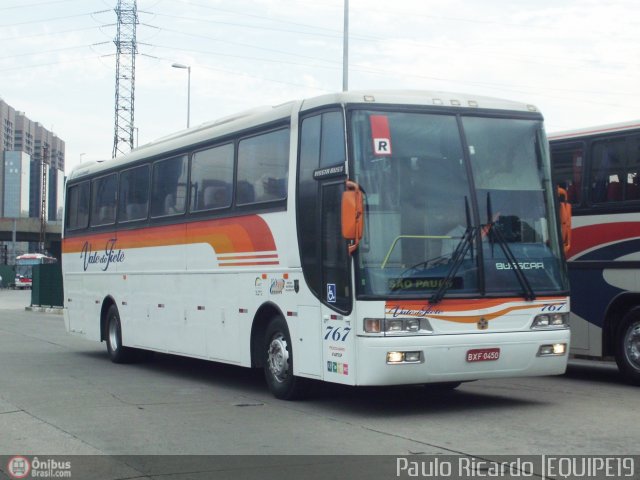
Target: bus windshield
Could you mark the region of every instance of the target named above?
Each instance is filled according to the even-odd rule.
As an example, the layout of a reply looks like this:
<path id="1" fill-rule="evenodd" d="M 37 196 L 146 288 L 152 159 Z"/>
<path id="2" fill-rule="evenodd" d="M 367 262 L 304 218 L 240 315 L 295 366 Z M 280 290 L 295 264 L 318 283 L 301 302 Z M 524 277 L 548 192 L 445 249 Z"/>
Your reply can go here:
<path id="1" fill-rule="evenodd" d="M 550 169 L 542 121 L 408 112 L 359 111 L 353 111 L 351 124 L 355 177 L 365 195 L 366 209 L 364 238 L 358 251 L 358 294 L 379 297 L 408 296 L 431 296 L 434 292 L 446 290 L 447 295 L 476 296 L 480 294 L 519 296 L 529 291 L 536 294 L 556 292 L 566 289 L 566 280 L 561 258 L 550 177 Z"/>

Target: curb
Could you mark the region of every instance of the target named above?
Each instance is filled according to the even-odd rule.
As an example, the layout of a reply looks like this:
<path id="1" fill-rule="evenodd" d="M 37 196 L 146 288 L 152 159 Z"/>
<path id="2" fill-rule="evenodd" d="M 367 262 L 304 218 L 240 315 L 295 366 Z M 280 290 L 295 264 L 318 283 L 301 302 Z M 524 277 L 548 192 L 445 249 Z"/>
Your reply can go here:
<path id="1" fill-rule="evenodd" d="M 63 307 L 41 306 L 37 306 L 31 305 L 33 306 L 29 306 L 25 307 L 25 310 L 28 311 L 44 313 L 56 314 L 61 315 L 63 314 Z"/>

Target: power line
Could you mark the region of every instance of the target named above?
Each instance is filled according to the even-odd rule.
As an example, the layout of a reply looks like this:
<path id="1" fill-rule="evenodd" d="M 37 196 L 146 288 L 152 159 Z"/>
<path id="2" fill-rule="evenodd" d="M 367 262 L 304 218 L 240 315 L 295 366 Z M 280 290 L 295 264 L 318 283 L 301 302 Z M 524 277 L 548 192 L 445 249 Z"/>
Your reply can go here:
<path id="1" fill-rule="evenodd" d="M 101 11 L 89 12 L 87 13 L 57 17 L 50 18 L 37 20 L 33 20 L 21 22 L 2 24 L 0 24 L 0 27 L 7 27 L 38 23 L 50 22 L 54 21 L 80 17 L 109 12 L 112 10 L 103 10 Z"/>
<path id="2" fill-rule="evenodd" d="M 96 27 L 97 26 L 78 28 L 58 31 L 41 33 L 28 35 L 21 35 L 12 37 L 8 37 L 0 38 L 0 42 L 21 39 L 26 39 L 44 36 L 53 36 L 68 33 L 72 33 L 82 31 L 99 29 L 103 27 L 114 26 L 117 24 L 107 24 Z"/>
<path id="3" fill-rule="evenodd" d="M 82 48 L 86 48 L 94 46 L 103 45 L 111 42 L 98 42 L 91 44 L 57 48 L 56 49 L 44 50 L 33 52 L 17 54 L 5 56 L 0 57 L 0 60 L 19 57 L 26 56 L 38 55 L 70 50 Z"/>
<path id="4" fill-rule="evenodd" d="M 35 68 L 40 67 L 57 65 L 65 63 L 69 63 L 82 62 L 86 60 L 95 59 L 99 59 L 101 55 L 94 55 L 88 56 L 74 58 L 42 63 L 25 65 L 19 66 L 15 66 L 3 68 L 0 67 L 0 72 L 10 71 L 17 70 L 23 70 L 31 68 Z"/>
<path id="5" fill-rule="evenodd" d="M 282 50 L 258 46 L 251 44 L 222 39 L 205 35 L 185 32 L 180 31 L 141 23 L 141 25 L 176 34 L 197 38 L 201 38 L 231 45 L 240 46 L 262 51 L 266 51 L 301 58 L 305 58 L 334 64 L 338 63 L 334 60 L 331 60 L 318 57 L 317 56 L 303 55 Z"/>
<path id="6" fill-rule="evenodd" d="M 253 14 L 245 12 L 239 12 L 237 11 L 204 5 L 185 0 L 184 3 L 201 8 L 232 14 L 245 17 L 257 18 L 261 20 L 266 20 L 274 22 L 315 29 L 324 30 L 341 35 L 342 31 L 338 29 L 334 29 L 325 27 L 321 27 L 313 25 L 268 17 L 264 15 Z"/>
<path id="7" fill-rule="evenodd" d="M 274 31 L 282 33 L 292 33 L 312 36 L 334 38 L 342 38 L 342 36 L 338 33 L 333 34 L 325 33 L 296 30 L 283 29 L 272 27 L 256 25 L 252 25 L 215 20 L 181 16 L 161 13 L 157 13 L 145 11 L 146 12 L 141 11 L 141 13 L 153 14 L 157 16 L 197 22 L 218 24 L 253 29 L 270 31 Z M 350 38 L 359 38 L 365 40 L 370 40 L 374 37 L 370 37 L 356 35 Z"/>
<path id="8" fill-rule="evenodd" d="M 303 63 L 284 60 L 270 59 L 255 57 L 232 54 L 227 54 L 218 52 L 214 52 L 192 49 L 169 46 L 139 42 L 140 45 L 148 46 L 170 50 L 198 53 L 206 55 L 218 56 L 230 58 L 242 59 L 262 62 L 283 64 L 301 66 L 335 69 L 337 68 L 337 66 L 323 65 L 312 65 Z"/>
<path id="9" fill-rule="evenodd" d="M 24 9 L 37 6 L 47 5 L 59 3 L 66 3 L 70 1 L 78 1 L 76 0 L 53 0 L 51 1 L 34 3 L 30 4 L 22 4 L 13 6 L 5 7 L 0 7 L 0 10 L 21 9 Z"/>
<path id="10" fill-rule="evenodd" d="M 268 82 L 313 89 L 324 92 L 331 92 L 332 90 L 312 86 L 293 82 L 269 78 L 267 77 L 250 74 L 245 72 L 241 72 L 203 64 L 198 64 L 198 68 L 207 70 L 218 71 L 238 76 L 253 78 L 263 81 Z M 173 63 L 177 61 L 176 59 L 155 56 L 143 53 L 140 53 L 141 56 L 168 63 Z"/>

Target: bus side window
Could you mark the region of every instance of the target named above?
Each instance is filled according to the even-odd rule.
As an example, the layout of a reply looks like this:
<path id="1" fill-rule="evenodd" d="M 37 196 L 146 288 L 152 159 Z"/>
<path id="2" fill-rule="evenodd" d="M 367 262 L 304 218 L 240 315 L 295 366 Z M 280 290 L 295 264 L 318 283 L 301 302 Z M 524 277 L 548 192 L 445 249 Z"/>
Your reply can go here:
<path id="1" fill-rule="evenodd" d="M 88 225 L 89 213 L 89 201 L 90 183 L 86 181 L 69 188 L 67 198 L 67 219 L 66 221 L 68 230 L 76 230 L 86 228 Z"/>
<path id="2" fill-rule="evenodd" d="M 92 181 L 91 220 L 91 226 L 97 226 L 113 224 L 115 222 L 117 189 L 117 174 L 113 174 L 98 178 Z"/>
<path id="3" fill-rule="evenodd" d="M 234 152 L 234 145 L 230 143 L 194 153 L 191 160 L 191 193 L 190 212 L 230 207 L 231 203 L 231 186 L 233 182 Z"/>
<path id="4" fill-rule="evenodd" d="M 616 139 L 614 140 L 607 140 L 594 143 L 592 147 L 592 162 L 591 167 L 590 198 L 593 203 L 609 202 L 618 202 L 623 200 L 623 193 L 621 179 L 626 163 L 626 143 L 624 139 Z"/>
<path id="5" fill-rule="evenodd" d="M 151 217 L 159 217 L 169 215 L 181 214 L 185 212 L 186 201 L 187 163 L 187 156 L 183 155 L 160 161 L 153 164 L 151 206 Z"/>
<path id="6" fill-rule="evenodd" d="M 243 139 L 239 142 L 238 153 L 238 165 L 236 201 L 238 205 L 283 200 L 287 199 L 287 185 L 289 156 L 289 141 L 290 133 L 289 128 L 285 128 Z"/>
<path id="7" fill-rule="evenodd" d="M 120 175 L 119 197 L 118 222 L 146 219 L 148 214 L 149 194 L 149 165 L 144 165 L 123 171 Z"/>
<path id="8" fill-rule="evenodd" d="M 567 202 L 574 205 L 582 203 L 582 185 L 584 158 L 584 150 L 581 143 L 575 143 L 567 145 L 563 144 L 559 145 L 552 145 L 552 151 L 555 183 L 563 187 L 567 193 Z"/>

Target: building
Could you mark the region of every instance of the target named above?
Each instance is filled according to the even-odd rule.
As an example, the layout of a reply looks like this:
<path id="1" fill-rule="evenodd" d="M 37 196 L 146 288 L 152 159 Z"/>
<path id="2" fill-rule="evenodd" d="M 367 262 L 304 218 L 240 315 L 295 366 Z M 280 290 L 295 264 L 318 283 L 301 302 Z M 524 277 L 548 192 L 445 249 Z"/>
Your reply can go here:
<path id="1" fill-rule="evenodd" d="M 20 151 L 4 151 L 4 189 L 3 193 L 4 213 L 4 217 L 9 218 L 25 218 L 29 217 L 31 164 L 31 159 L 29 155 Z"/>
<path id="2" fill-rule="evenodd" d="M 64 181 L 65 149 L 65 142 L 40 124 L 28 118 L 24 112 L 17 111 L 0 98 L 0 161 L 0 217 L 11 218 L 15 211 L 15 201 L 7 211 L 5 204 L 6 190 L 15 194 L 17 190 L 7 183 L 15 181 L 14 175 L 6 176 L 5 165 L 8 159 L 13 162 L 17 161 L 13 152 L 21 152 L 27 155 L 30 161 L 28 199 L 29 197 L 28 216 L 34 218 L 40 218 L 42 207 L 42 163 L 44 158 L 49 164 L 47 171 L 47 195 L 45 201 L 48 222 L 62 221 L 62 197 Z M 20 195 L 24 197 L 25 193 L 21 188 Z M 25 161 L 22 156 L 20 162 Z M 7 158 L 8 153 L 12 154 Z"/>
<path id="3" fill-rule="evenodd" d="M 44 206 L 47 223 L 62 222 L 65 154 L 65 142 L 52 132 L 43 127 L 43 125 L 28 118 L 24 112 L 17 111 L 0 98 L 0 218 L 19 219 L 31 218 L 40 219 L 43 207 L 42 197 L 43 183 L 43 159 L 46 163 L 46 179 L 47 191 Z M 0 242 L 0 251 L 9 252 L 4 261 L 10 261 L 18 254 L 37 250 L 38 243 L 14 242 Z"/>

